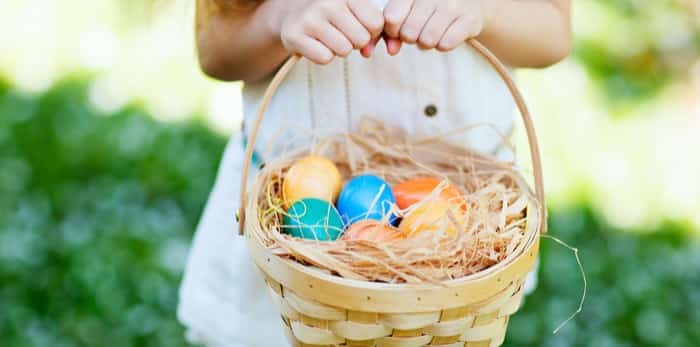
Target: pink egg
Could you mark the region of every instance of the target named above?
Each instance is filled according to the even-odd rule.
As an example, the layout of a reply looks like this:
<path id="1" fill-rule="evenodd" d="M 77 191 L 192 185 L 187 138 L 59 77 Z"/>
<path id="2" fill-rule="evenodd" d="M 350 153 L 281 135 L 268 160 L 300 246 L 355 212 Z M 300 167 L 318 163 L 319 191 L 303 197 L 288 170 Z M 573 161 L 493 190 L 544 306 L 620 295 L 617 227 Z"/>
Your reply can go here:
<path id="1" fill-rule="evenodd" d="M 352 224 L 344 234 L 342 238 L 349 241 L 354 240 L 363 240 L 377 242 L 389 242 L 399 240 L 405 238 L 405 234 L 393 227 L 381 223 L 381 222 L 373 220 L 364 220 Z"/>

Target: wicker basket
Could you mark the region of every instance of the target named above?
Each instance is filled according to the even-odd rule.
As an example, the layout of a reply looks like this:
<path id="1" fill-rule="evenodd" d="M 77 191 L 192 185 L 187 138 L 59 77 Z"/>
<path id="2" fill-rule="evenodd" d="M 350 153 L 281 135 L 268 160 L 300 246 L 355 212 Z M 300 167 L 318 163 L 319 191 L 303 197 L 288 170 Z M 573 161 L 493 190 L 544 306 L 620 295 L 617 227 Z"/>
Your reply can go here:
<path id="1" fill-rule="evenodd" d="M 534 170 L 536 203 L 528 208 L 528 229 L 530 237 L 520 253 L 484 271 L 440 285 L 424 284 L 393 284 L 366 282 L 341 278 L 274 255 L 246 231 L 260 228 L 257 216 L 257 200 L 247 198 L 246 189 L 242 189 L 240 219 L 241 233 L 245 233 L 251 256 L 263 275 L 274 301 L 280 309 L 283 323 L 291 346 L 370 346 L 393 347 L 444 346 L 500 346 L 504 341 L 509 317 L 519 309 L 523 293 L 523 282 L 535 263 L 539 248 L 539 234 L 546 231 L 543 182 L 538 145 L 531 117 L 521 95 L 504 67 L 495 56 L 476 40 L 468 41 L 492 65 L 506 83 L 523 118 L 529 141 Z M 252 129 L 242 176 L 242 187 L 247 187 L 247 179 L 257 133 L 270 101 L 282 81 L 300 58 L 292 57 L 276 74 L 266 92 Z"/>

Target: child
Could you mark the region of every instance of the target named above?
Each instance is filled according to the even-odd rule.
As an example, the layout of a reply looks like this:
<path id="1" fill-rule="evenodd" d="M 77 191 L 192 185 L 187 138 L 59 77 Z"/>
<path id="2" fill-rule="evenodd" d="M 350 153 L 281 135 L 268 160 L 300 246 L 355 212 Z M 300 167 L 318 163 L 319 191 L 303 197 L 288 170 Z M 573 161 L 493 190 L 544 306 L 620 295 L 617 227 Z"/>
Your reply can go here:
<path id="1" fill-rule="evenodd" d="M 197 39 L 201 68 L 210 76 L 224 80 L 244 80 L 244 120 L 250 120 L 256 111 L 270 77 L 291 54 L 298 53 L 305 57 L 281 86 L 267 113 L 255 150 L 264 154 L 265 144 L 283 136 L 292 136 L 282 122 L 306 129 L 351 130 L 362 115 L 380 115 L 386 123 L 402 125 L 410 133 L 436 133 L 468 124 L 489 124 L 494 128 L 469 132 L 465 144 L 484 152 L 502 152 L 500 134 L 508 134 L 513 126 L 513 104 L 504 84 L 486 62 L 463 42 L 474 36 L 511 67 L 546 67 L 566 57 L 571 49 L 570 0 L 197 0 Z M 179 318 L 187 327 L 190 341 L 211 346 L 255 347 L 260 346 L 286 346 L 278 313 L 267 297 L 267 290 L 249 261 L 244 240 L 238 237 L 235 216 L 237 208 L 246 129 L 230 141 L 222 160 L 218 178 L 195 236 L 181 290 Z M 386 50 L 377 48 L 380 37 L 385 37 Z"/>

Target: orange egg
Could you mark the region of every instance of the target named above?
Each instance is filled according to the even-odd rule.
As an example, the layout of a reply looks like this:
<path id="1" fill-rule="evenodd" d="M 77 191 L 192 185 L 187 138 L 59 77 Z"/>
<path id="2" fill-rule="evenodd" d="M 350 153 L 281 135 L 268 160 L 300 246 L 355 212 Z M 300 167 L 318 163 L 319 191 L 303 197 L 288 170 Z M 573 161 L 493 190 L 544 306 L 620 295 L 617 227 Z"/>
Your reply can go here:
<path id="1" fill-rule="evenodd" d="M 424 177 L 407 180 L 397 185 L 392 189 L 397 202 L 397 206 L 401 209 L 405 209 L 424 199 L 432 193 L 440 184 L 444 180 L 433 177 Z M 448 183 L 448 185 L 441 190 L 438 196 L 438 200 L 453 201 L 461 200 L 462 195 L 456 187 Z M 466 209 L 466 204 L 463 204 L 463 209 Z"/>
<path id="2" fill-rule="evenodd" d="M 414 236 L 426 232 L 442 232 L 448 235 L 455 235 L 457 231 L 464 228 L 466 224 L 466 216 L 463 209 L 458 204 L 442 200 L 424 202 L 423 205 L 418 206 L 412 211 L 404 217 L 399 227 L 402 232 L 409 236 Z M 450 218 L 449 211 L 454 219 Z"/>
<path id="3" fill-rule="evenodd" d="M 284 177 L 283 186 L 283 198 L 285 202 L 285 206 L 289 207 L 295 202 L 303 198 L 315 198 L 320 199 L 334 203 L 340 193 L 342 186 L 342 177 L 336 165 L 331 161 L 325 158 L 318 156 L 308 156 L 296 161 L 290 168 Z"/>
<path id="4" fill-rule="evenodd" d="M 405 234 L 398 230 L 390 226 L 374 220 L 364 220 L 352 224 L 344 234 L 343 239 L 347 241 L 363 240 L 377 242 L 389 242 L 403 239 L 405 238 Z"/>

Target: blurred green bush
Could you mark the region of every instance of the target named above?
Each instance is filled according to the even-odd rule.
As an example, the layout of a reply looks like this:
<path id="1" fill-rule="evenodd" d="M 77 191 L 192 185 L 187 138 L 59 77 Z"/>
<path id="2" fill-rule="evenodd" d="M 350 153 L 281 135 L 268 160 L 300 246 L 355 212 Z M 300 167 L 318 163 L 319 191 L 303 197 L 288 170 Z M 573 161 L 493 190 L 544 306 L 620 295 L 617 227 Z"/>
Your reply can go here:
<path id="1" fill-rule="evenodd" d="M 178 286 L 191 236 L 212 183 L 225 140 L 196 123 L 164 124 L 153 121 L 139 106 L 131 106 L 109 115 L 96 111 L 87 100 L 89 81 L 81 79 L 63 81 L 39 96 L 25 95 L 0 81 L 0 295 L 0 346 L 185 346 L 183 330 L 175 319 Z M 583 313 L 555 336 L 550 331 L 576 309 L 583 285 L 572 253 L 544 239 L 540 288 L 528 298 L 522 311 L 512 319 L 507 346 L 700 346 L 700 245 L 690 234 L 690 226 L 667 224 L 655 230 L 626 231 L 612 229 L 601 222 L 587 205 L 582 207 L 551 211 L 551 234 L 579 248 L 588 274 L 589 294 Z"/>
<path id="2" fill-rule="evenodd" d="M 584 66 L 588 74 L 597 81 L 612 108 L 625 108 L 655 95 L 674 80 L 687 78 L 688 72 L 700 54 L 700 7 L 693 0 L 589 0 L 574 2 L 574 25 L 577 34 L 574 55 Z"/>
<path id="3" fill-rule="evenodd" d="M 175 319 L 178 285 L 190 238 L 214 177 L 224 140 L 197 124 L 166 125 L 155 122 L 137 107 L 129 107 L 110 115 L 97 113 L 87 101 L 87 81 L 65 81 L 38 97 L 23 95 L 3 84 L 0 88 L 0 255 L 0 346 L 184 346 L 183 332 Z"/>
<path id="4" fill-rule="evenodd" d="M 689 226 L 668 223 L 654 230 L 618 230 L 605 225 L 595 216 L 589 206 L 552 211 L 550 218 L 550 234 L 563 240 L 579 249 L 589 285 L 583 312 L 556 335 L 551 332 L 577 308 L 582 286 L 581 276 L 572 252 L 543 238 L 539 288 L 535 293 L 526 299 L 525 306 L 511 321 L 507 346 L 689 346 L 700 346 L 700 254 L 700 244 L 689 232 Z"/>

